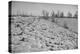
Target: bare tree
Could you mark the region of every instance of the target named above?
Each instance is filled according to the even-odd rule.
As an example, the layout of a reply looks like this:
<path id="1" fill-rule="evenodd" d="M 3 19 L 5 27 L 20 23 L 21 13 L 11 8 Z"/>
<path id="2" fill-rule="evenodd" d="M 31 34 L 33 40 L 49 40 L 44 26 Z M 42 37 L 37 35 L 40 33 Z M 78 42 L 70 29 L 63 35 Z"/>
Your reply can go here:
<path id="1" fill-rule="evenodd" d="M 60 14 L 60 17 L 64 17 L 64 13 L 62 11 Z"/>
<path id="2" fill-rule="evenodd" d="M 43 10 L 42 13 L 44 19 L 48 19 L 49 17 L 49 12 L 48 12 L 45 10 Z"/>
<path id="3" fill-rule="evenodd" d="M 78 12 L 77 10 L 73 17 L 76 18 L 78 18 Z"/>
<path id="4" fill-rule="evenodd" d="M 60 13 L 59 10 L 55 16 L 56 17 L 60 17 Z"/>
<path id="5" fill-rule="evenodd" d="M 72 17 L 72 15 L 69 11 L 67 16 L 70 17 L 68 18 Z"/>
<path id="6" fill-rule="evenodd" d="M 51 16 L 52 22 L 55 22 L 55 14 L 53 10 L 51 13 Z"/>
<path id="7" fill-rule="evenodd" d="M 55 17 L 55 14 L 53 10 L 51 13 L 51 17 Z"/>

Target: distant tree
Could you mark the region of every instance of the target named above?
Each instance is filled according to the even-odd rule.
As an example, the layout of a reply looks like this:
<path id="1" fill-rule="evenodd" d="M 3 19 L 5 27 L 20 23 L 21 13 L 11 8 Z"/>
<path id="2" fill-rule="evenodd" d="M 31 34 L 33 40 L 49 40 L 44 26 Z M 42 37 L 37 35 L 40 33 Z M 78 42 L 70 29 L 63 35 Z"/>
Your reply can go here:
<path id="1" fill-rule="evenodd" d="M 59 10 L 55 16 L 56 17 L 60 17 L 60 13 Z"/>
<path id="2" fill-rule="evenodd" d="M 49 17 L 49 12 L 48 12 L 45 10 L 43 10 L 42 13 L 44 19 L 48 19 Z"/>
<path id="3" fill-rule="evenodd" d="M 55 13 L 55 17 L 58 17 L 57 13 L 56 15 Z"/>
<path id="4" fill-rule="evenodd" d="M 76 18 L 78 18 L 78 12 L 77 10 L 73 17 Z"/>
<path id="5" fill-rule="evenodd" d="M 51 13 L 51 17 L 55 17 L 55 14 L 53 10 Z"/>
<path id="6" fill-rule="evenodd" d="M 30 12 L 30 16 L 33 16 L 32 12 L 31 14 Z"/>
<path id="7" fill-rule="evenodd" d="M 19 10 L 15 11 L 17 12 L 16 15 L 16 16 L 27 17 L 30 15 L 26 14 L 28 13 L 22 12 Z"/>
<path id="8" fill-rule="evenodd" d="M 51 13 L 51 18 L 52 22 L 55 22 L 55 14 L 53 10 Z"/>
<path id="9" fill-rule="evenodd" d="M 59 17 L 60 17 L 60 13 L 59 10 L 57 14 L 58 16 Z"/>
<path id="10" fill-rule="evenodd" d="M 72 15 L 69 11 L 67 16 L 70 17 L 68 18 L 72 17 Z"/>
<path id="11" fill-rule="evenodd" d="M 64 17 L 64 13 L 62 11 L 60 14 L 60 17 Z"/>

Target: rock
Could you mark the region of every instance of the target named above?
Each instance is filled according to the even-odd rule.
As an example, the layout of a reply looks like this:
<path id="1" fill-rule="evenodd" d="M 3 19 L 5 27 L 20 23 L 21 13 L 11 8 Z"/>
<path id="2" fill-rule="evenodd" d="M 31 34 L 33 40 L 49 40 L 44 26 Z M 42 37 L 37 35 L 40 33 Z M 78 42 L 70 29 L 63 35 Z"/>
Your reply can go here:
<path id="1" fill-rule="evenodd" d="M 61 27 L 55 23 L 48 21 L 48 20 L 40 19 L 40 18 L 33 18 L 33 17 L 30 17 L 28 18 L 28 17 L 26 17 L 24 18 L 24 17 L 21 17 L 19 18 L 19 17 L 16 17 L 14 23 L 17 24 L 18 21 L 25 24 L 20 24 L 21 27 L 20 27 L 21 29 L 19 29 L 19 27 L 17 28 L 17 27 L 14 27 L 15 25 L 12 25 L 12 29 L 11 30 L 12 30 L 12 34 L 15 33 L 17 36 L 15 36 L 16 38 L 12 37 L 12 39 L 14 39 L 14 41 L 12 41 L 12 45 L 14 45 L 15 46 L 15 44 L 13 44 L 14 42 L 18 42 L 16 41 L 16 38 L 17 38 L 18 41 L 21 41 L 21 39 L 18 39 L 17 37 L 19 36 L 20 37 L 20 36 L 24 38 L 24 40 L 20 43 L 20 46 L 19 49 L 17 48 L 17 50 L 14 49 L 13 51 L 17 52 L 18 50 L 19 52 L 50 51 L 51 50 L 51 51 L 54 51 L 55 50 L 75 49 L 75 46 L 76 48 L 78 47 L 77 41 L 78 42 L 78 35 L 75 33 L 74 32 L 68 30 L 68 29 L 65 29 L 65 28 Z M 18 35 L 19 33 L 22 32 L 22 34 Z M 24 50 L 23 47 L 21 48 L 21 46 L 23 46 L 24 45 Z M 29 49 L 26 49 L 26 47 L 29 47 Z M 28 45 L 25 45 L 28 44 Z M 29 24 L 29 23 L 31 23 Z M 27 43 L 25 44 L 25 43 Z M 25 22 L 25 23 L 24 23 Z M 14 35 L 13 35 L 14 36 Z M 14 47 L 13 48 L 14 48 Z M 20 50 L 21 49 L 21 50 Z"/>

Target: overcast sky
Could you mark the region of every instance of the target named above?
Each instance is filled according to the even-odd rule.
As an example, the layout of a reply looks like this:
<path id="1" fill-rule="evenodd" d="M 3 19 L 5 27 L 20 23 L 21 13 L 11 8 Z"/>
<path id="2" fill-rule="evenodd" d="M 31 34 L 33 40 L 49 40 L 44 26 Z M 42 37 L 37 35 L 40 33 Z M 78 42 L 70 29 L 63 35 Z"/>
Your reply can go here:
<path id="1" fill-rule="evenodd" d="M 15 14 L 20 13 L 18 14 L 22 13 L 27 14 L 32 14 L 38 16 L 38 15 L 42 15 L 42 10 L 45 10 L 49 12 L 50 14 L 52 10 L 56 13 L 59 11 L 64 13 L 65 16 L 67 16 L 67 13 L 70 12 L 71 12 L 73 16 L 74 14 L 78 9 L 78 6 L 76 5 L 71 5 L 67 4 L 69 5 L 63 4 L 54 4 L 50 3 L 52 4 L 46 3 L 42 3 L 28 2 L 23 2 L 13 1 L 12 4 L 12 14 Z"/>

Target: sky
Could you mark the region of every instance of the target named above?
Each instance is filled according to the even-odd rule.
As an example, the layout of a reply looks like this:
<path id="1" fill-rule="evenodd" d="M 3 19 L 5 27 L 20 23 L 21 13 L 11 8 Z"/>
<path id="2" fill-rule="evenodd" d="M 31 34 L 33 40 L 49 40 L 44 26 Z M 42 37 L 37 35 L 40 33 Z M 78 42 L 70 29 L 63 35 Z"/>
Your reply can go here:
<path id="1" fill-rule="evenodd" d="M 67 17 L 68 12 L 72 13 L 73 16 L 77 10 L 78 12 L 78 6 L 76 5 L 63 4 L 59 4 L 49 3 L 43 3 L 29 2 L 23 2 L 17 1 L 13 1 L 12 4 L 12 14 L 15 15 L 18 13 L 19 14 L 31 14 L 37 16 L 38 16 L 42 15 L 42 11 L 45 10 L 49 12 L 49 16 L 53 10 L 56 14 L 59 10 L 59 12 L 63 12 L 65 17 L 66 15 Z"/>

